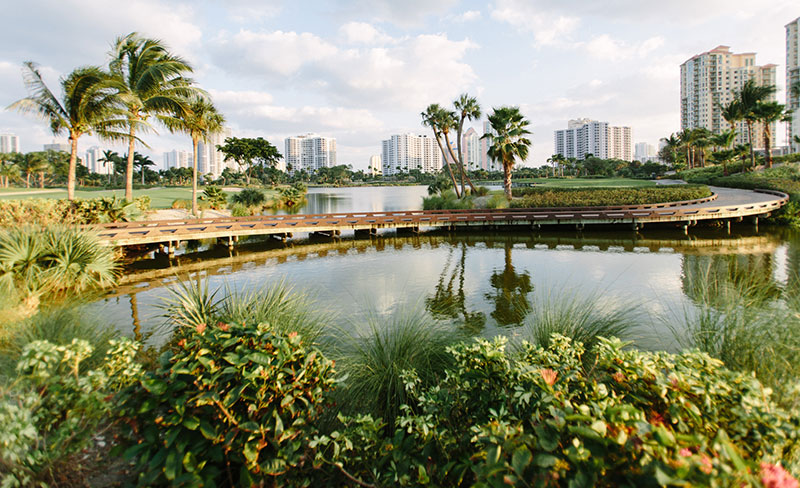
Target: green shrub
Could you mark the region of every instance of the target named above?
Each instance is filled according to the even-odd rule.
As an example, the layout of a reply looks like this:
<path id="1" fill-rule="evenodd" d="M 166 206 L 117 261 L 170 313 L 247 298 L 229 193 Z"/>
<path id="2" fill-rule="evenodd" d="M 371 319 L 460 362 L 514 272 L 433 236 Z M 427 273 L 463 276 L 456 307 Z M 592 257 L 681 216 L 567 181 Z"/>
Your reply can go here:
<path id="1" fill-rule="evenodd" d="M 74 340 L 66 345 L 57 345 L 44 341 L 34 341 L 25 347 L 16 366 L 17 379 L 7 387 L 0 397 L 0 469 L 2 486 L 73 486 L 86 483 L 82 473 L 96 461 L 82 454 L 95 443 L 103 441 L 102 432 L 108 427 L 113 409 L 109 399 L 116 390 L 131 383 L 141 375 L 141 369 L 133 360 L 138 346 L 126 340 L 111 342 L 102 367 L 86 371 L 82 364 L 93 355 L 93 349 L 86 341 Z M 107 464 L 111 461 L 107 458 L 99 462 Z"/>
<path id="2" fill-rule="evenodd" d="M 512 201 L 511 208 L 560 207 L 603 206 L 630 205 L 642 205 L 699 199 L 711 196 L 711 191 L 707 186 L 699 185 L 665 185 L 650 187 L 626 188 L 545 188 L 540 187 L 528 188 L 518 188 L 512 190 L 514 196 L 519 198 Z"/>
<path id="3" fill-rule="evenodd" d="M 243 204 L 239 203 L 235 203 L 230 206 L 231 216 L 236 217 L 242 217 L 255 215 L 256 207 L 249 207 Z"/>
<path id="4" fill-rule="evenodd" d="M 477 186 L 472 194 L 479 197 L 488 195 L 490 191 L 488 187 L 482 186 Z"/>
<path id="5" fill-rule="evenodd" d="M 308 443 L 315 436 L 314 422 L 322 407 L 322 395 L 334 385 L 332 363 L 314 349 L 304 344 L 300 336 L 292 334 L 286 337 L 272 333 L 269 325 L 217 324 L 182 330 L 176 349 L 165 354 L 158 369 L 146 375 L 135 385 L 120 394 L 119 411 L 128 421 L 126 458 L 134 461 L 139 472 L 138 485 L 203 486 L 250 486 L 261 481 L 274 486 L 295 485 L 289 480 L 311 469 Z"/>
<path id="6" fill-rule="evenodd" d="M 204 187 L 202 199 L 207 204 L 209 208 L 216 209 L 220 209 L 225 207 L 227 203 L 227 197 L 220 187 L 212 185 Z"/>
<path id="7" fill-rule="evenodd" d="M 136 197 L 132 203 L 113 197 L 105 197 L 90 199 L 63 200 L 45 199 L 9 200 L 0 200 L 0 227 L 34 224 L 39 225 L 66 224 L 86 224 L 110 222 L 131 221 L 139 219 L 150 207 L 150 196 Z"/>
<path id="8" fill-rule="evenodd" d="M 721 362 L 696 351 L 678 355 L 630 350 L 619 340 L 600 340 L 596 347 L 596 361 L 586 370 L 582 345 L 556 335 L 547 349 L 525 343 L 517 352 L 507 353 L 505 338 L 460 344 L 449 349 L 455 362 L 441 381 L 431 387 L 420 387 L 412 371 L 404 379 L 418 411 L 399 417 L 396 431 L 386 432 L 384 426 L 368 417 L 342 418 L 343 430 L 314 440 L 319 464 L 342 463 L 339 471 L 331 469 L 322 484 L 345 484 L 345 478 L 382 485 L 490 486 L 761 486 L 759 472 L 783 472 L 778 462 L 798 473 L 800 419 L 797 414 L 780 409 L 769 398 L 769 391 L 750 375 L 729 372 Z"/>
<path id="9" fill-rule="evenodd" d="M 191 209 L 191 200 L 185 199 L 176 199 L 172 202 L 171 207 L 173 209 L 181 209 L 186 210 Z"/>
<path id="10" fill-rule="evenodd" d="M 469 209 L 474 208 L 474 203 L 471 197 L 467 197 L 459 199 L 453 190 L 448 190 L 438 195 L 434 195 L 427 197 L 423 197 L 423 210 L 437 210 L 460 209 Z"/>
<path id="11" fill-rule="evenodd" d="M 492 194 L 486 202 L 485 207 L 488 209 L 499 209 L 508 208 L 510 203 L 504 194 Z"/>
<path id="12" fill-rule="evenodd" d="M 261 205 L 265 202 L 266 198 L 265 194 L 261 190 L 254 188 L 245 188 L 229 197 L 233 204 L 240 204 L 248 206 L 254 206 Z"/>

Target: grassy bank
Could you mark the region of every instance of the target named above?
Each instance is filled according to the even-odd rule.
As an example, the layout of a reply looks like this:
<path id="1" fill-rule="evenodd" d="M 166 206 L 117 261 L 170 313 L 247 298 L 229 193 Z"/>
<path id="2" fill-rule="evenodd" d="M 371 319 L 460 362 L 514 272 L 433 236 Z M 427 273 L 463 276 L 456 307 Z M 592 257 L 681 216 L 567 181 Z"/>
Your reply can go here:
<path id="1" fill-rule="evenodd" d="M 533 184 L 539 186 L 558 188 L 634 188 L 656 186 L 656 182 L 652 180 L 647 180 L 624 178 L 521 178 L 512 180 L 514 184 Z M 476 184 L 487 185 L 501 185 L 504 183 L 500 180 L 477 181 Z"/>

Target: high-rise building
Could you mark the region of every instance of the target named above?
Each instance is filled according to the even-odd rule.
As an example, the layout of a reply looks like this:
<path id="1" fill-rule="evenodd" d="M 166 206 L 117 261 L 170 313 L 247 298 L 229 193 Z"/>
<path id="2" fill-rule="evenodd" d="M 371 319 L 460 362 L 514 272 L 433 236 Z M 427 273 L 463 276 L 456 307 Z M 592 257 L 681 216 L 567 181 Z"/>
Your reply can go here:
<path id="1" fill-rule="evenodd" d="M 382 141 L 382 155 L 381 159 L 384 176 L 389 176 L 401 172 L 408 172 L 414 168 L 427 173 L 437 171 L 442 168 L 442 158 L 437 143 L 433 138 L 426 135 L 418 135 L 411 133 L 392 135 L 389 139 Z"/>
<path id="2" fill-rule="evenodd" d="M 468 170 L 474 170 L 481 169 L 481 152 L 480 137 L 474 128 L 470 127 L 462 134 L 462 143 L 463 159 Z"/>
<path id="3" fill-rule="evenodd" d="M 103 150 L 97 146 L 93 146 L 88 148 L 82 163 L 91 173 L 98 173 L 106 175 L 110 174 L 113 170 L 113 163 L 107 163 L 100 159 L 104 159 Z"/>
<path id="4" fill-rule="evenodd" d="M 604 122 L 587 119 L 577 119 L 568 121 L 568 128 L 554 131 L 554 153 L 559 154 L 567 158 L 585 159 L 588 154 L 604 159 L 618 159 L 628 161 L 632 161 L 631 140 L 631 128 L 626 126 L 618 127 L 610 126 L 608 122 Z"/>
<path id="5" fill-rule="evenodd" d="M 165 169 L 176 168 L 192 168 L 192 154 L 186 150 L 173 150 L 168 152 L 163 153 L 163 164 Z"/>
<path id="6" fill-rule="evenodd" d="M 787 126 L 787 132 L 789 144 L 793 151 L 800 151 L 800 143 L 794 140 L 795 137 L 800 137 L 800 93 L 795 93 L 791 88 L 796 85 L 800 91 L 800 17 L 786 25 L 786 90 L 787 94 L 786 105 L 787 109 L 793 110 L 791 117 Z"/>
<path id="7" fill-rule="evenodd" d="M 718 46 L 712 50 L 694 56 L 680 66 L 681 88 L 681 129 L 705 128 L 715 134 L 730 128 L 730 124 L 722 117 L 721 106 L 731 102 L 747 81 L 752 79 L 759 85 L 776 85 L 776 65 L 770 64 L 760 66 L 756 65 L 756 53 L 731 54 L 729 46 Z M 748 143 L 748 135 L 745 123 L 741 121 L 734 125 L 737 132 L 736 144 Z M 763 131 L 760 124 L 754 124 L 753 139 L 753 148 L 763 148 Z M 773 94 L 769 99 L 775 101 Z"/>
<path id="8" fill-rule="evenodd" d="M 64 143 L 58 143 L 54 141 L 53 143 L 43 145 L 43 151 L 58 151 L 70 153 L 71 152 L 71 148 L 70 144 Z"/>
<path id="9" fill-rule="evenodd" d="M 226 167 L 230 167 L 238 172 L 238 168 L 235 167 L 236 163 L 232 161 L 225 161 L 223 153 L 217 149 L 217 146 L 224 144 L 225 139 L 231 136 L 231 128 L 224 128 L 221 132 L 208 135 L 208 141 L 201 141 L 198 145 L 198 172 L 203 175 L 210 174 L 215 178 L 219 177 Z"/>
<path id="10" fill-rule="evenodd" d="M 381 156 L 379 155 L 374 155 L 370 157 L 368 170 L 372 176 L 376 176 L 382 173 Z"/>
<path id="11" fill-rule="evenodd" d="M 16 153 L 20 152 L 19 137 L 13 134 L 0 134 L 0 153 Z"/>
<path id="12" fill-rule="evenodd" d="M 646 142 L 639 142 L 635 144 L 634 159 L 643 163 L 656 159 L 656 147 Z"/>
<path id="13" fill-rule="evenodd" d="M 489 171 L 498 171 L 502 170 L 502 162 L 491 160 L 488 155 L 488 149 L 491 144 L 490 139 L 481 137 L 480 140 L 480 168 Z M 494 131 L 488 121 L 484 121 L 483 126 L 483 135 L 490 134 L 494 135 Z"/>
<path id="14" fill-rule="evenodd" d="M 285 138 L 285 146 L 284 157 L 280 169 L 284 171 L 288 168 L 292 172 L 302 170 L 312 172 L 324 167 L 332 167 L 337 165 L 337 152 L 336 139 L 331 137 L 325 137 L 310 133 L 308 134 Z"/>

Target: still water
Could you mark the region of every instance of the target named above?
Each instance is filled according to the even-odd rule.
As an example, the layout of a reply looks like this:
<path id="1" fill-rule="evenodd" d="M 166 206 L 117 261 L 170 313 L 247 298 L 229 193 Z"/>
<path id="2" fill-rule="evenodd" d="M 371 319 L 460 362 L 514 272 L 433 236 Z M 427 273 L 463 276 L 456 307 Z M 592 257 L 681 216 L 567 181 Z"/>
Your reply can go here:
<path id="1" fill-rule="evenodd" d="M 338 313 L 337 326 L 356 326 L 365 313 L 389 313 L 398 308 L 424 309 L 436 318 L 451 321 L 471 333 L 484 335 L 513 334 L 528 312 L 542 300 L 562 294 L 601 295 L 601 301 L 610 307 L 634 305 L 642 315 L 642 325 L 635 335 L 641 346 L 661 347 L 672 343 L 668 322 L 683 315 L 697 300 L 696 291 L 709 274 L 732 278 L 743 273 L 779 287 L 795 284 L 794 278 L 800 274 L 800 237 L 794 234 L 763 230 L 742 223 L 729 234 L 721 229 L 693 229 L 689 237 L 673 229 L 583 231 L 565 230 L 432 233 L 403 237 L 390 230 L 376 237 L 357 240 L 345 233 L 337 240 L 299 236 L 286 244 L 268 238 L 243 241 L 232 251 L 209 243 L 193 243 L 184 253 L 171 258 L 153 254 L 130 265 L 121 286 L 94 305 L 120 329 L 157 344 L 170 334 L 158 307 L 168 295 L 168 287 L 180 279 L 207 279 L 211 288 L 251 289 L 281 282 L 312 295 L 320 309 Z M 311 189 L 304 213 L 405 210 L 420 207 L 425 187 Z"/>

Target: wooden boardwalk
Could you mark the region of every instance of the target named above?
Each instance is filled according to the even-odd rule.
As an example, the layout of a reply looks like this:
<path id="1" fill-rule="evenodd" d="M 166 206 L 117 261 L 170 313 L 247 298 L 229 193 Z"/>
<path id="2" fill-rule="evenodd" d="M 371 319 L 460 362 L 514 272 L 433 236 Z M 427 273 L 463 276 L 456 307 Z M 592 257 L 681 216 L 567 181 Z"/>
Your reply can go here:
<path id="1" fill-rule="evenodd" d="M 589 225 L 626 225 L 635 228 L 654 223 L 670 223 L 683 226 L 685 230 L 699 221 L 708 220 L 739 221 L 747 217 L 757 218 L 768 215 L 788 202 L 788 196 L 784 193 L 768 190 L 737 190 L 714 187 L 714 195 L 700 200 L 647 205 L 557 208 L 499 209 L 374 212 L 363 212 L 299 215 L 265 215 L 246 217 L 150 221 L 102 224 L 91 226 L 103 241 L 118 246 L 163 244 L 171 253 L 182 240 L 219 239 L 231 246 L 241 236 L 272 235 L 282 239 L 301 233 L 337 236 L 346 231 L 371 235 L 383 229 L 409 230 L 417 233 L 424 228 L 440 228 L 522 226 L 537 228 L 550 225 L 571 225 L 580 228 Z"/>

